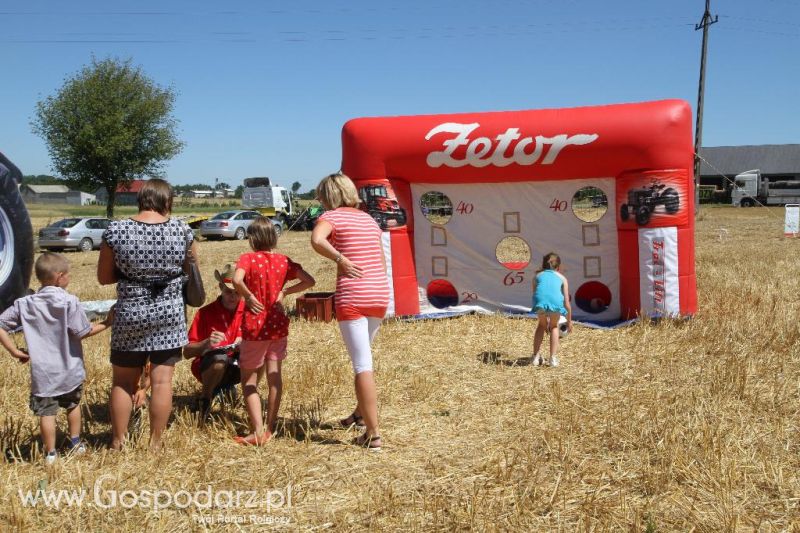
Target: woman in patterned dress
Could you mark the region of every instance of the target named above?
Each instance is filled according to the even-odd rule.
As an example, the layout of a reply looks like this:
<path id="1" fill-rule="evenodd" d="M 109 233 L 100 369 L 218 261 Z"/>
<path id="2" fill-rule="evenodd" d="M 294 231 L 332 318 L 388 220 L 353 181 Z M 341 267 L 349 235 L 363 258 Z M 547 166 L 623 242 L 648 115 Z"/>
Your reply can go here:
<path id="1" fill-rule="evenodd" d="M 123 445 L 133 404 L 133 398 L 145 363 L 151 362 L 150 449 L 158 449 L 172 408 L 172 382 L 175 363 L 181 359 L 182 347 L 188 343 L 182 288 L 185 278 L 184 271 L 190 260 L 196 260 L 197 254 L 192 231 L 184 222 L 170 218 L 172 203 L 172 189 L 165 180 L 151 179 L 145 183 L 137 196 L 139 213 L 128 219 L 112 221 L 103 236 L 98 265 L 98 280 L 102 285 L 117 283 L 116 319 L 111 338 L 112 385 L 110 400 L 112 432 L 111 448 L 118 449 Z"/>

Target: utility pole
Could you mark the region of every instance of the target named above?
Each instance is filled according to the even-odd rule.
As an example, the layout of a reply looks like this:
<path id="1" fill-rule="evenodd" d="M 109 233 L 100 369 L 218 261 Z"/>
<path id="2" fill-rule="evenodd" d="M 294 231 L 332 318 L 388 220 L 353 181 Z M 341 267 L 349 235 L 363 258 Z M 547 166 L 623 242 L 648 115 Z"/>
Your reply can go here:
<path id="1" fill-rule="evenodd" d="M 705 78 L 706 61 L 708 41 L 708 27 L 718 21 L 718 16 L 711 17 L 710 8 L 710 0 L 705 0 L 705 11 L 700 23 L 695 26 L 695 31 L 703 28 L 701 60 L 696 117 L 695 141 L 694 150 L 695 154 L 694 161 L 695 206 L 697 214 L 699 204 L 700 166 L 699 154 L 702 144 L 702 132 L 703 110 Z"/>

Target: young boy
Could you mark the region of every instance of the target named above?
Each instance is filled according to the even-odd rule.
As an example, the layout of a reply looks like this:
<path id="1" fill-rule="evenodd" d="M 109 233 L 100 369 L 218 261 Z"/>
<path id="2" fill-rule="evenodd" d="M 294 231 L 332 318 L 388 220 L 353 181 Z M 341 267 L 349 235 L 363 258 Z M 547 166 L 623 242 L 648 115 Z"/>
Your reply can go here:
<path id="1" fill-rule="evenodd" d="M 39 418 L 46 463 L 51 465 L 56 459 L 56 415 L 60 406 L 66 409 L 70 439 L 68 447 L 78 453 L 84 452 L 85 448 L 80 440 L 81 415 L 79 406 L 85 374 L 81 339 L 105 331 L 113 321 L 113 308 L 104 322 L 91 326 L 81 306 L 77 297 L 66 292 L 70 277 L 68 260 L 62 254 L 45 252 L 35 262 L 35 274 L 42 288 L 36 293 L 18 299 L 0 315 L 0 343 L 21 363 L 31 362 L 31 386 L 30 407 Z M 27 351 L 19 349 L 9 334 L 21 326 L 27 345 Z"/>
<path id="2" fill-rule="evenodd" d="M 185 346 L 183 354 L 185 358 L 193 358 L 191 370 L 196 379 L 202 383 L 202 390 L 198 405 L 201 422 L 209 416 L 213 396 L 220 390 L 234 386 L 240 382 L 240 370 L 238 366 L 238 345 L 241 341 L 242 332 L 241 328 L 244 309 L 244 301 L 234 289 L 232 279 L 235 272 L 235 264 L 226 264 L 222 270 L 215 270 L 214 274 L 219 284 L 220 296 L 213 302 L 199 309 L 195 315 L 188 334 L 189 343 Z M 224 346 L 229 348 L 222 350 L 214 348 Z"/>

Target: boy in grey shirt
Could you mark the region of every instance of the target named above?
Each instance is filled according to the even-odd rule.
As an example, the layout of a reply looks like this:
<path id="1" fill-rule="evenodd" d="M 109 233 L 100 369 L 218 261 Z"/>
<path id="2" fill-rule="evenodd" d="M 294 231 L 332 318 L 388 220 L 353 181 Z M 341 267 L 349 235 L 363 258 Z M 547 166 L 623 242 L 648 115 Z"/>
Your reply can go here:
<path id="1" fill-rule="evenodd" d="M 0 315 L 0 343 L 21 363 L 31 362 L 31 386 L 30 407 L 39 418 L 46 463 L 51 464 L 55 461 L 56 415 L 60 406 L 66 409 L 70 438 L 69 447 L 79 452 L 86 451 L 80 440 L 81 415 L 79 405 L 85 374 L 81 339 L 94 335 L 108 328 L 113 321 L 113 309 L 105 321 L 94 325 L 90 324 L 77 297 L 66 292 L 70 277 L 68 260 L 62 254 L 45 252 L 35 262 L 35 274 L 42 286 L 38 292 L 18 299 Z M 27 345 L 27 351 L 19 349 L 8 333 L 21 326 Z"/>

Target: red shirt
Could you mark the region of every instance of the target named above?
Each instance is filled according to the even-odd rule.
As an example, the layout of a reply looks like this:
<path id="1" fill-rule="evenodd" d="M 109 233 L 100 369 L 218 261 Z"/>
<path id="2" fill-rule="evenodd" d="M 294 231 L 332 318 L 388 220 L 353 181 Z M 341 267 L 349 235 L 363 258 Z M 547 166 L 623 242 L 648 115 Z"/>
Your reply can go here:
<path id="1" fill-rule="evenodd" d="M 245 306 L 243 299 L 234 311 L 229 311 L 222 304 L 220 297 L 215 301 L 199 309 L 195 315 L 188 334 L 188 341 L 191 343 L 203 341 L 209 337 L 214 330 L 221 332 L 226 336 L 221 345 L 233 344 L 238 337 L 242 337 L 242 322 Z M 201 377 L 199 369 L 201 364 L 202 356 L 198 356 L 193 359 L 191 366 L 192 374 L 201 382 Z"/>
<path id="2" fill-rule="evenodd" d="M 281 254 L 269 252 L 252 252 L 241 255 L 236 267 L 245 271 L 244 283 L 257 300 L 264 305 L 264 310 L 256 315 L 245 308 L 242 327 L 243 340 L 251 340 L 256 341 L 281 339 L 288 336 L 289 321 L 284 312 L 283 306 L 276 303 L 277 296 L 287 280 L 296 279 L 302 267 L 285 256 Z"/>

